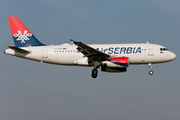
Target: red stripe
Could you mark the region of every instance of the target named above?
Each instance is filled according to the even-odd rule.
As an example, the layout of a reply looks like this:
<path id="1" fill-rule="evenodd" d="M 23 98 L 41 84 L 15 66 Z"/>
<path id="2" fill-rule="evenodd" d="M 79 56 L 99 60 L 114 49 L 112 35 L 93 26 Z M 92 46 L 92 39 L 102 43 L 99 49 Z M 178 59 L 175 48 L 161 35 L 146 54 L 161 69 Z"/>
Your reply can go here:
<path id="1" fill-rule="evenodd" d="M 128 57 L 116 57 L 112 58 L 109 58 L 109 60 L 121 63 L 128 63 Z"/>

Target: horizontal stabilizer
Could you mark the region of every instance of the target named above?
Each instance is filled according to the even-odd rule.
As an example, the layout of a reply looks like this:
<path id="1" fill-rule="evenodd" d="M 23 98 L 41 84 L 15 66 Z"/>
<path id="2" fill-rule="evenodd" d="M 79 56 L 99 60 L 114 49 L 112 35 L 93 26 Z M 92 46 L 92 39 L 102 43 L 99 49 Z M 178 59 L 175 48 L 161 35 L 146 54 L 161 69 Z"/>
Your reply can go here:
<path id="1" fill-rule="evenodd" d="M 13 46 L 8 46 L 9 48 L 16 52 L 23 53 L 27 53 L 27 54 L 31 52 L 26 50 Z"/>

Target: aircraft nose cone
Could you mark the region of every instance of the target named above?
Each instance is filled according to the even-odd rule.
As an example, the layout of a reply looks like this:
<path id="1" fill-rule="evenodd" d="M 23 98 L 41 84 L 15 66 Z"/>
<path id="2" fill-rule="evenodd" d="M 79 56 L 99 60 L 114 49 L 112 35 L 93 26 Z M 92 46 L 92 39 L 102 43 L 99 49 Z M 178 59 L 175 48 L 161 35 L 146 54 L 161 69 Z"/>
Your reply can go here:
<path id="1" fill-rule="evenodd" d="M 171 55 L 171 59 L 174 60 L 176 58 L 176 54 L 172 53 Z"/>

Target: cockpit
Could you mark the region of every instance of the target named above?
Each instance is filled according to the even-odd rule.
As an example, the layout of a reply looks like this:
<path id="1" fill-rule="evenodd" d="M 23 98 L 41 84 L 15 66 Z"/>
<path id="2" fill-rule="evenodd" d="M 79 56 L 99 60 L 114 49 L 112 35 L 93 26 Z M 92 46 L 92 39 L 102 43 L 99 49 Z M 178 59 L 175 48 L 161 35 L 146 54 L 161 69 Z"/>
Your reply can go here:
<path id="1" fill-rule="evenodd" d="M 160 48 L 160 51 L 168 51 L 168 49 L 166 48 Z"/>

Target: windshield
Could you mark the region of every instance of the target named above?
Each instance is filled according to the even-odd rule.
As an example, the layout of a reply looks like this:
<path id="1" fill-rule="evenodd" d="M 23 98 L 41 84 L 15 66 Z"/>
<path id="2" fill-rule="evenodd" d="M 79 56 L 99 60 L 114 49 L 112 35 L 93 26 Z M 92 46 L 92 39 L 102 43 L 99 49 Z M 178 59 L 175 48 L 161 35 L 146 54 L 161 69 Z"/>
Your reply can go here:
<path id="1" fill-rule="evenodd" d="M 160 48 L 160 51 L 168 51 L 168 49 L 166 48 Z"/>

